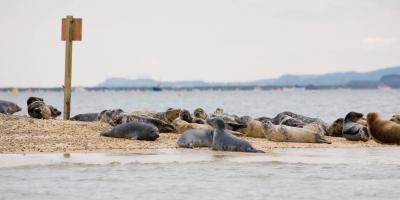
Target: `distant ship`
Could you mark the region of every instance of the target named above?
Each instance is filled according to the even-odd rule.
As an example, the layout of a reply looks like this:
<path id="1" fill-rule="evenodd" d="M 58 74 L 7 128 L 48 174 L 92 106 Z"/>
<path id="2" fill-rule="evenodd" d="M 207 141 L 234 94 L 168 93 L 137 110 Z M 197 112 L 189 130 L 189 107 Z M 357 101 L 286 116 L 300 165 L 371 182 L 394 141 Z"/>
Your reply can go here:
<path id="1" fill-rule="evenodd" d="M 161 92 L 162 91 L 161 84 L 157 84 L 159 85 L 152 87 L 152 91 Z"/>

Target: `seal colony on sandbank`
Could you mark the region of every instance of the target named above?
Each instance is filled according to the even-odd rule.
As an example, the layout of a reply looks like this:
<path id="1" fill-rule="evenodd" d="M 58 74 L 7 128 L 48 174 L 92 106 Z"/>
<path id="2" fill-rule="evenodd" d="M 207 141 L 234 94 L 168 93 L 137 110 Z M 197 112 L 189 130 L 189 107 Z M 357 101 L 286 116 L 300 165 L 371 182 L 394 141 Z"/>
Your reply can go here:
<path id="1" fill-rule="evenodd" d="M 189 110 L 180 108 L 168 108 L 165 112 L 149 111 L 141 111 L 127 112 L 121 109 L 116 109 L 104 110 L 98 113 L 89 113 L 76 115 L 70 120 L 107 124 L 115 128 L 109 128 L 98 131 L 98 135 L 117 138 L 157 141 L 162 139 L 163 133 L 175 133 L 182 134 L 182 138 L 176 137 L 175 143 L 175 147 L 184 147 L 188 148 L 201 147 L 208 147 L 214 150 L 254 152 L 262 152 L 253 146 L 251 138 L 259 138 L 267 144 L 267 141 L 278 142 L 307 143 L 319 143 L 330 144 L 334 141 L 329 136 L 338 136 L 346 138 L 347 140 L 369 142 L 369 126 L 362 113 L 352 112 L 348 113 L 345 117 L 334 121 L 331 125 L 318 118 L 309 117 L 291 112 L 287 111 L 278 114 L 274 117 L 263 117 L 254 118 L 250 116 L 241 116 L 225 113 L 222 108 L 218 108 L 212 113 L 207 113 L 204 109 L 200 108 L 195 109 L 192 114 Z M 30 97 L 27 101 L 29 115 L 33 118 L 49 120 L 57 118 L 61 113 L 54 107 L 45 103 L 43 99 L 38 97 Z M 375 140 L 381 143 L 387 143 L 396 144 L 400 143 L 392 140 L 388 141 L 377 139 L 373 136 Z M 391 134 L 384 129 L 373 129 L 380 131 L 380 135 Z M 398 119 L 394 115 L 392 120 Z M 245 137 L 240 139 L 236 136 Z"/>

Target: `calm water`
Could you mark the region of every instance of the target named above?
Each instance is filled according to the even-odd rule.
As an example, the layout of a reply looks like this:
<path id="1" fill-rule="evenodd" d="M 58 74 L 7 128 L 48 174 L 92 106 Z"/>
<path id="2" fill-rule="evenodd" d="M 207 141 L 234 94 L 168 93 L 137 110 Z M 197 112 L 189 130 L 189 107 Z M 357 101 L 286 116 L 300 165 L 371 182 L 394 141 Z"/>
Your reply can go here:
<path id="1" fill-rule="evenodd" d="M 327 90 L 315 91 L 293 90 L 291 91 L 192 91 L 134 92 L 76 92 L 72 94 L 72 115 L 89 112 L 99 112 L 104 109 L 117 108 L 121 108 L 127 111 L 132 111 L 142 109 L 150 109 L 159 111 L 163 111 L 170 107 L 177 107 L 192 110 L 198 107 L 203 107 L 207 112 L 212 112 L 218 107 L 224 108 L 226 112 L 240 115 L 263 116 L 274 116 L 278 113 L 286 110 L 303 114 L 314 117 L 319 117 L 329 122 L 343 116 L 350 111 L 356 111 L 364 113 L 374 111 L 378 111 L 385 117 L 389 117 L 394 113 L 400 112 L 398 105 L 400 101 L 400 90 Z M 25 109 L 17 114 L 27 114 L 26 107 L 26 101 L 29 96 L 36 96 L 43 97 L 47 103 L 51 104 L 62 110 L 63 106 L 63 93 L 57 92 L 47 92 L 45 93 L 21 93 L 17 95 L 10 93 L 0 93 L 0 99 L 5 100 L 9 100 L 17 103 Z"/>
<path id="2" fill-rule="evenodd" d="M 148 154 L 72 154 L 70 158 L 63 158 L 62 154 L 36 154 L 18 155 L 6 154 L 0 155 L 0 199 L 7 199 L 172 199 L 289 199 L 398 199 L 400 195 L 398 187 L 400 183 L 400 148 L 385 149 L 373 148 L 366 149 L 350 148 L 348 149 L 277 149 L 265 154 L 228 153 L 224 154 L 207 150 L 161 150 Z"/>
<path id="3" fill-rule="evenodd" d="M 65 158 L 60 154 L 0 154 L 0 199 L 189 199 L 352 199 L 398 199 L 400 195 L 400 147 L 387 148 L 285 149 L 274 149 L 265 154 L 221 153 L 204 150 L 161 150 L 144 154 L 72 154 L 71 158 Z M 311 116 L 318 117 L 330 122 L 352 110 L 362 112 L 378 111 L 386 118 L 399 111 L 397 104 L 400 99 L 400 90 L 354 90 L 308 91 L 296 90 L 292 91 L 241 91 L 143 92 L 73 92 L 72 114 L 95 112 L 110 108 L 121 108 L 127 111 L 142 109 L 164 110 L 170 107 L 186 108 L 192 110 L 200 106 L 211 112 L 218 107 L 222 107 L 229 113 L 256 116 L 273 116 L 280 112 L 287 110 Z M 62 109 L 63 94 L 54 92 L 48 93 L 22 93 L 15 95 L 8 93 L 0 93 L 0 99 L 14 101 L 25 108 L 19 115 L 26 114 L 25 102 L 28 96 L 37 96 L 45 98 L 46 102 Z"/>

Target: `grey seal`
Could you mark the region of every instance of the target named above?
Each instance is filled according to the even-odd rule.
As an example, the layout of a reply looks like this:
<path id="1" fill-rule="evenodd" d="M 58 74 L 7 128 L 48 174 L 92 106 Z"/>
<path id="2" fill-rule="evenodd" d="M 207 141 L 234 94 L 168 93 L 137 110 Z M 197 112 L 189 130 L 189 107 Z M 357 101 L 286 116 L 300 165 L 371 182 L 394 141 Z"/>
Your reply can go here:
<path id="1" fill-rule="evenodd" d="M 313 118 L 302 115 L 287 111 L 286 111 L 279 114 L 277 115 L 286 115 L 302 122 L 306 124 L 315 123 L 316 123 L 320 124 L 322 128 L 323 128 L 325 132 L 329 125 L 324 121 L 318 118 Z"/>
<path id="2" fill-rule="evenodd" d="M 225 128 L 225 124 L 223 120 L 218 118 L 211 118 L 206 121 L 215 128 L 213 131 L 213 139 L 212 146 L 211 146 L 213 150 L 222 151 L 230 151 L 245 152 L 260 153 L 264 153 L 264 152 L 253 147 L 250 142 L 241 139 L 227 132 Z"/>
<path id="3" fill-rule="evenodd" d="M 87 122 L 98 121 L 98 117 L 99 113 L 86 113 L 82 114 L 79 114 L 72 117 L 71 120 L 76 121 L 85 121 Z"/>
<path id="4" fill-rule="evenodd" d="M 142 122 L 146 123 L 151 124 L 157 127 L 160 132 L 165 133 L 176 132 L 176 131 L 175 127 L 171 124 L 162 120 L 146 115 L 139 115 L 126 113 L 121 109 L 116 109 L 114 110 L 105 110 L 100 113 L 98 119 L 102 122 L 108 123 L 112 126 L 117 126 L 115 125 L 131 122 Z"/>
<path id="5" fill-rule="evenodd" d="M 191 129 L 191 130 L 186 131 L 181 135 L 177 141 L 177 145 L 180 147 L 186 148 L 203 147 L 211 147 L 213 140 L 213 131 L 212 129 L 206 130 L 195 129 Z"/>
<path id="6" fill-rule="evenodd" d="M 218 118 L 223 120 L 225 124 L 227 130 L 238 131 L 239 129 L 243 129 L 247 127 L 247 123 L 243 122 L 237 119 L 241 119 L 236 115 L 231 115 L 223 112 L 225 111 L 221 108 L 217 108 L 214 113 L 210 114 L 210 117 L 213 118 Z"/>
<path id="7" fill-rule="evenodd" d="M 357 121 L 363 117 L 363 113 L 354 112 L 350 112 L 345 116 L 343 124 L 343 131 L 342 133 L 344 138 L 351 141 L 364 141 L 364 142 L 369 140 L 370 136 L 368 132 L 368 128 L 365 126 L 361 124 L 357 123 Z"/>
<path id="8" fill-rule="evenodd" d="M 327 136 L 338 137 L 343 137 L 343 128 L 344 118 L 337 118 L 327 129 L 326 134 Z"/>
<path id="9" fill-rule="evenodd" d="M 209 119 L 208 118 L 208 116 L 204 109 L 200 108 L 196 108 L 193 113 L 194 117 L 197 118 L 205 120 Z"/>
<path id="10" fill-rule="evenodd" d="M 158 129 L 154 126 L 153 125 L 140 122 L 129 122 L 131 123 L 126 123 L 118 125 L 105 131 L 101 133 L 101 136 L 120 138 L 123 138 L 135 140 L 143 140 L 154 141 L 159 137 L 159 133 Z"/>
<path id="11" fill-rule="evenodd" d="M 28 113 L 30 117 L 40 119 L 54 119 L 61 115 L 61 112 L 53 106 L 49 105 L 46 104 L 42 98 L 36 97 L 29 97 L 27 101 L 28 107 Z"/>
<path id="12" fill-rule="evenodd" d="M 180 119 L 181 119 L 189 123 L 192 123 L 193 121 L 193 117 L 192 117 L 190 112 L 188 110 L 184 109 L 182 109 L 179 115 Z"/>
<path id="13" fill-rule="evenodd" d="M 0 100 L 0 113 L 7 114 L 9 114 L 10 115 L 15 113 L 21 111 L 21 107 L 20 107 L 16 104 L 12 102 L 8 101 Z"/>

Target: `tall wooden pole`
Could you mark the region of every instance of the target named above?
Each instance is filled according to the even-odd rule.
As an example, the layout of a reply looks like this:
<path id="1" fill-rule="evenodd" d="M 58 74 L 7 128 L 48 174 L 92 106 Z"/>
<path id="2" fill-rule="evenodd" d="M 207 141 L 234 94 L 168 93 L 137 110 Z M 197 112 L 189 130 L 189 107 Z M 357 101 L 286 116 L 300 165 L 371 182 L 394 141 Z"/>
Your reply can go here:
<path id="1" fill-rule="evenodd" d="M 73 16 L 67 16 L 66 31 L 66 37 L 65 68 L 65 73 L 64 94 L 64 114 L 63 119 L 65 120 L 69 120 L 70 116 L 71 100 L 71 86 L 72 66 L 72 47 L 73 27 Z"/>

